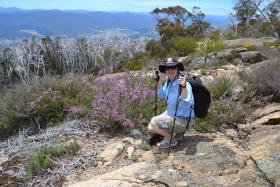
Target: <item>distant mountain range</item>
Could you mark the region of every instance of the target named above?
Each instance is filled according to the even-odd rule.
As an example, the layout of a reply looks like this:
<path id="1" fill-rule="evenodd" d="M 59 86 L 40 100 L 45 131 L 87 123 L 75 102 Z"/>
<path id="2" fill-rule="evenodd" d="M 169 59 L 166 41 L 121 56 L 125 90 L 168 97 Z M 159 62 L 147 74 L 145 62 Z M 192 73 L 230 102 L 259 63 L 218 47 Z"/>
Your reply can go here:
<path id="1" fill-rule="evenodd" d="M 101 31 L 115 29 L 135 37 L 152 35 L 156 33 L 153 31 L 156 24 L 156 21 L 154 17 L 148 13 L 122 12 L 103 12 L 79 10 L 43 10 L 39 9 L 27 10 L 13 7 L 9 8 L 0 8 L 0 39 L 20 39 L 28 37 L 32 35 L 47 36 L 59 36 L 74 37 L 80 35 L 86 35 L 95 34 Z M 229 25 L 229 20 L 227 16 L 207 15 L 205 20 L 209 22 L 215 27 L 225 27 Z"/>

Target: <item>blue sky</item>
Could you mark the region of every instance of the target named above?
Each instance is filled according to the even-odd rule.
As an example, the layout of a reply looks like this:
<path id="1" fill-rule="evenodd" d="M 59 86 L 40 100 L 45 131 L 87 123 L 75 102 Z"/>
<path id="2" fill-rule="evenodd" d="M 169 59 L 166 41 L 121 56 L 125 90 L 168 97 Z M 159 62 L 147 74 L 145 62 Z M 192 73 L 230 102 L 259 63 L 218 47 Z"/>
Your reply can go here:
<path id="1" fill-rule="evenodd" d="M 205 14 L 226 15 L 232 11 L 233 4 L 233 0 L 0 0 L 0 7 L 16 7 L 24 9 L 50 9 L 73 10 L 83 10 L 106 11 L 120 11 L 143 12 L 149 12 L 153 9 L 157 7 L 161 8 L 170 6 L 179 5 L 183 6 L 190 10 L 194 6 L 199 6 Z"/>

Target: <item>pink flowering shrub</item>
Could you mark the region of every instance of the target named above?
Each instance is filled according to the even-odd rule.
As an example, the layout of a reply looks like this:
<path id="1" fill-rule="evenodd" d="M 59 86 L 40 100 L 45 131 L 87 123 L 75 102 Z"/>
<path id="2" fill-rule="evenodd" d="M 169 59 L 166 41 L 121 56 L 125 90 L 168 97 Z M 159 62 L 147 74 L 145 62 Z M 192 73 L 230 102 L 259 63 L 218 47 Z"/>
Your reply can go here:
<path id="1" fill-rule="evenodd" d="M 104 125 L 108 125 L 112 126 L 121 125 L 129 128 L 134 126 L 135 124 L 147 122 L 153 114 L 154 100 L 154 91 L 149 87 L 144 78 L 140 76 L 135 76 L 128 73 L 118 76 L 106 76 L 100 77 L 95 80 L 94 87 L 95 92 L 94 97 L 92 104 L 93 111 L 92 114 L 94 118 Z"/>

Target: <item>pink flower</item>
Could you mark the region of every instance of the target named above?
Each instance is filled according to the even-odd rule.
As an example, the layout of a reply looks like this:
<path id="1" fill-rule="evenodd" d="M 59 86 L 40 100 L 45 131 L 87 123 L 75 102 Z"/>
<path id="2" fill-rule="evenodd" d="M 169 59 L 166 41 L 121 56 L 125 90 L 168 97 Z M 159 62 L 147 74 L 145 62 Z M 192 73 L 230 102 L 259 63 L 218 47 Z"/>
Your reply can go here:
<path id="1" fill-rule="evenodd" d="M 124 76 L 112 77 L 108 77 L 104 76 L 100 78 L 96 78 L 94 88 L 95 95 L 92 103 L 93 109 L 92 113 L 95 118 L 104 122 L 105 124 L 109 122 L 111 124 L 112 120 L 123 125 L 124 127 L 131 128 L 137 123 L 143 119 L 143 115 L 139 114 L 139 110 L 144 110 L 148 106 L 153 105 L 154 95 L 148 86 L 147 87 L 141 79 L 137 79 L 129 74 L 125 74 Z"/>

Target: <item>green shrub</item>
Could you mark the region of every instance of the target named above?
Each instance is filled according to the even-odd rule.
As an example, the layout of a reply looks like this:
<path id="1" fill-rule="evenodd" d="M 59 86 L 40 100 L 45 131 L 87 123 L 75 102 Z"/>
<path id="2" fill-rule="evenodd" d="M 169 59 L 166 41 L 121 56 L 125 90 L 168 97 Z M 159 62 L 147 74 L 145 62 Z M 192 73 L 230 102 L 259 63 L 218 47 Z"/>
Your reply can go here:
<path id="1" fill-rule="evenodd" d="M 158 164 L 159 164 L 164 160 L 168 158 L 168 155 L 164 153 L 162 154 L 158 154 L 154 155 L 155 159 L 155 163 Z"/>
<path id="2" fill-rule="evenodd" d="M 65 80 L 46 77 L 36 82 L 29 84 L 19 84 L 3 93 L 0 99 L 0 130 L 6 133 L 0 133 L 1 137 L 12 135 L 18 131 L 20 127 L 35 124 L 37 127 L 37 122 L 42 129 L 48 125 L 55 125 L 62 121 L 66 116 L 72 118 L 80 118 L 86 116 L 91 110 L 91 102 L 93 97 L 92 92 L 88 85 L 79 80 L 64 82 Z"/>
<path id="3" fill-rule="evenodd" d="M 271 42 L 267 41 L 269 42 L 263 42 L 263 45 L 269 47 L 280 47 L 280 42 L 279 41 L 277 42 Z"/>
<path id="4" fill-rule="evenodd" d="M 134 54 L 133 58 L 127 59 L 126 59 L 120 64 L 119 65 L 114 71 L 114 73 L 119 72 L 128 71 L 126 70 L 133 71 L 138 71 L 146 67 L 148 63 L 147 54 L 146 52 L 140 52 L 136 54 Z"/>
<path id="5" fill-rule="evenodd" d="M 209 110 L 209 112 L 206 118 L 202 119 L 196 118 L 195 123 L 195 129 L 200 132 L 207 132 L 212 129 L 215 128 L 219 128 L 222 124 L 237 123 L 244 123 L 245 121 L 245 111 L 249 112 L 247 108 L 238 103 L 233 103 L 229 101 L 222 100 L 220 101 L 214 100 L 211 104 Z"/>
<path id="6" fill-rule="evenodd" d="M 162 46 L 161 41 L 157 40 L 154 40 L 154 39 L 147 42 L 146 47 L 146 52 L 148 52 L 151 57 L 155 57 L 162 58 L 167 56 L 168 51 L 166 51 L 166 49 Z"/>
<path id="7" fill-rule="evenodd" d="M 145 150 L 143 151 L 147 151 L 151 149 L 151 147 L 148 143 L 147 141 L 142 141 L 144 142 L 141 142 L 140 146 L 139 144 L 140 149 Z"/>
<path id="8" fill-rule="evenodd" d="M 215 69 L 216 69 L 227 64 L 229 62 L 225 59 L 222 59 L 218 61 L 211 66 Z"/>
<path id="9" fill-rule="evenodd" d="M 253 78 L 254 78 L 252 73 L 251 71 L 247 71 L 243 70 L 244 71 L 239 71 L 238 74 L 239 78 L 243 81 L 244 84 L 253 84 L 254 82 L 253 83 Z"/>
<path id="10" fill-rule="evenodd" d="M 136 57 L 128 61 L 126 65 L 125 64 L 125 69 L 133 71 L 137 71 L 143 69 L 147 64 L 147 60 L 143 58 L 138 58 Z"/>
<path id="11" fill-rule="evenodd" d="M 46 125 L 44 124 L 55 125 L 57 124 L 63 120 L 65 116 L 64 105 L 63 100 L 54 98 L 49 95 L 45 95 L 47 96 L 43 96 L 36 104 L 32 112 L 34 116 L 33 117 L 37 120 L 39 124 L 43 124 L 44 127 Z"/>
<path id="12" fill-rule="evenodd" d="M 246 48 L 250 51 L 256 51 L 257 50 L 255 45 L 249 44 L 245 44 L 244 47 Z"/>
<path id="13" fill-rule="evenodd" d="M 28 107 L 27 108 L 31 95 L 31 87 L 25 84 L 19 84 L 14 86 L 14 88 L 9 90 L 5 93 L 2 93 L 1 97 L 0 98 L 0 124 L 1 138 L 7 137 L 9 135 L 13 134 L 17 132 L 20 126 L 20 124 L 25 124 L 23 123 L 29 122 Z"/>
<path id="14" fill-rule="evenodd" d="M 240 79 L 243 83 L 243 87 L 244 91 L 241 95 L 240 100 L 244 103 L 249 103 L 254 99 L 253 96 L 254 95 L 255 95 L 256 90 L 256 86 L 254 82 L 254 76 L 252 72 L 250 71 L 244 71 L 246 70 L 238 72 L 238 75 Z"/>
<path id="15" fill-rule="evenodd" d="M 234 51 L 230 51 L 232 52 L 224 58 L 229 62 L 231 62 L 233 59 L 238 58 L 238 54 L 239 55 L 237 51 L 233 50 Z"/>
<path id="16" fill-rule="evenodd" d="M 207 76 L 207 70 L 205 69 L 201 69 L 201 74 L 205 76 L 206 74 Z"/>
<path id="17" fill-rule="evenodd" d="M 61 93 L 61 97 L 66 105 L 67 110 L 68 109 L 72 106 L 75 106 L 83 108 L 85 110 L 84 112 L 84 116 L 90 112 L 92 107 L 91 104 L 91 103 L 93 96 L 92 90 L 91 90 L 89 85 L 88 85 L 82 80 L 77 77 L 74 81 L 71 81 L 66 84 L 64 84 L 61 80 L 58 85 L 54 87 L 54 89 Z"/>
<path id="18" fill-rule="evenodd" d="M 235 31 L 230 30 L 226 32 L 223 37 L 225 40 L 233 40 L 241 38 L 241 36 L 234 32 Z"/>
<path id="19" fill-rule="evenodd" d="M 193 38 L 179 38 L 175 40 L 174 47 L 176 51 L 179 56 L 186 56 L 191 53 L 195 52 L 196 46 L 196 40 Z"/>
<path id="20" fill-rule="evenodd" d="M 218 99 L 227 92 L 229 92 L 232 86 L 233 82 L 230 78 L 224 77 L 220 77 L 222 78 L 218 78 L 209 88 L 210 91 L 212 95 L 213 100 L 214 99 Z"/>
<path id="21" fill-rule="evenodd" d="M 139 160 L 142 156 L 141 154 L 134 152 L 131 156 L 131 160 L 134 162 L 138 162 Z"/>
<path id="22" fill-rule="evenodd" d="M 218 38 L 213 36 L 213 38 L 211 39 L 206 39 L 201 42 L 198 43 L 198 47 L 196 53 L 197 55 L 202 56 L 206 55 L 213 52 L 217 52 L 221 51 L 225 49 L 223 41 L 221 38 Z"/>
<path id="23" fill-rule="evenodd" d="M 30 177 L 31 177 L 40 173 L 41 172 L 43 172 L 43 169 L 46 169 L 51 167 L 56 164 L 51 160 L 55 157 L 62 157 L 74 155 L 79 149 L 79 146 L 75 140 L 74 142 L 72 142 L 67 145 L 59 145 L 55 147 L 44 147 L 37 151 L 33 157 L 26 166 L 27 175 Z"/>

